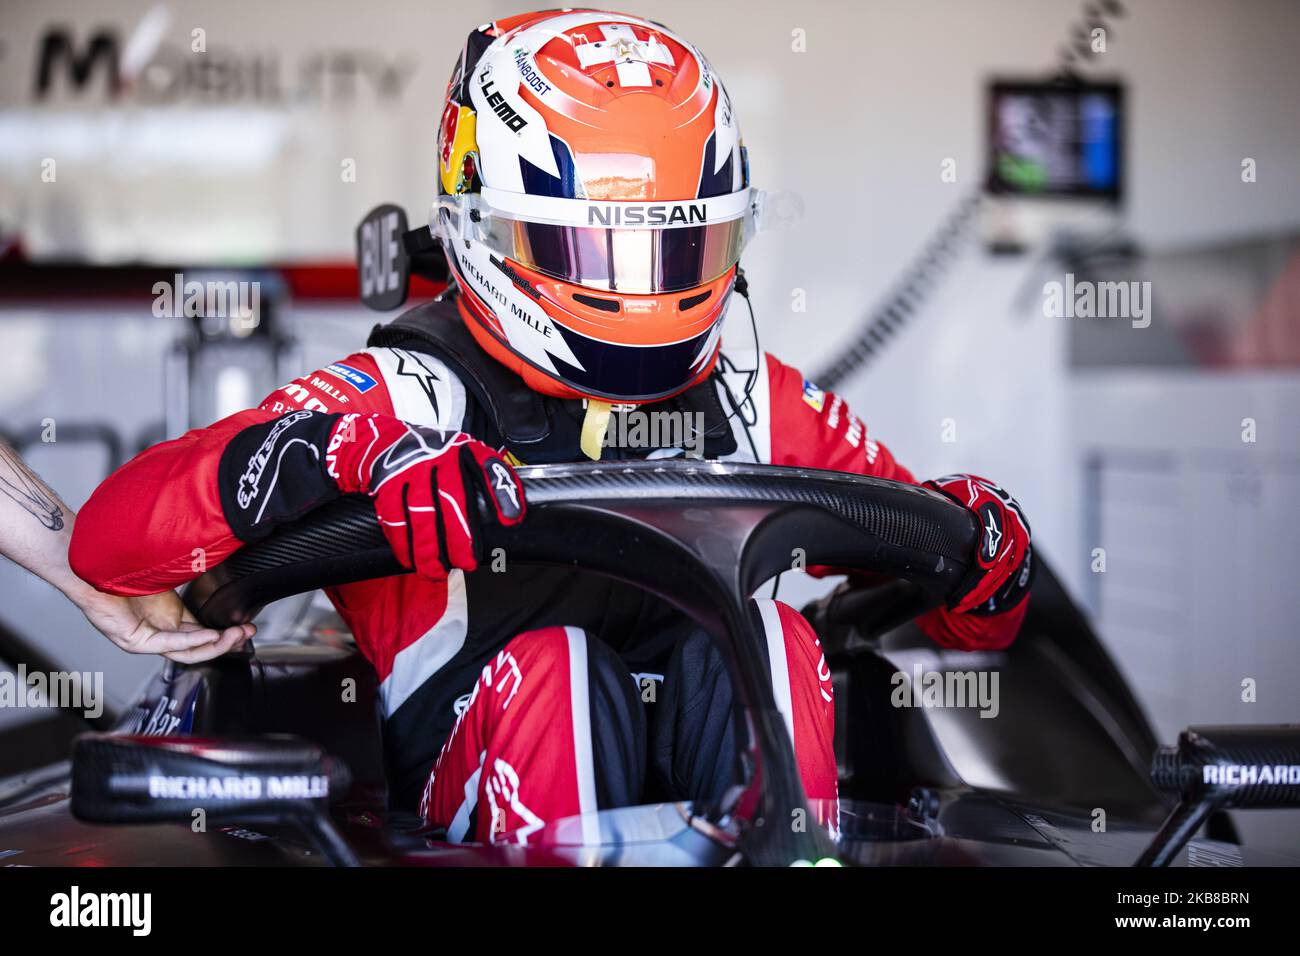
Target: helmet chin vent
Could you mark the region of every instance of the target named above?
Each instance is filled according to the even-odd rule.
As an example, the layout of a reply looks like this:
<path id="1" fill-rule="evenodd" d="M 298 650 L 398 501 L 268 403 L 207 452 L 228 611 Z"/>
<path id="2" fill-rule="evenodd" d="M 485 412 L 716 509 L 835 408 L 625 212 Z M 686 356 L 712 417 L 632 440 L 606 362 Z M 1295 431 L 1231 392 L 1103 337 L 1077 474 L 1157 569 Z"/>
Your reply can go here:
<path id="1" fill-rule="evenodd" d="M 707 290 L 699 294 L 683 298 L 679 302 L 679 307 L 683 312 L 703 303 L 712 296 L 712 290 Z"/>
<path id="2" fill-rule="evenodd" d="M 621 307 L 617 300 L 604 298 L 578 293 L 572 293 L 572 299 L 590 307 L 613 313 L 619 312 Z"/>

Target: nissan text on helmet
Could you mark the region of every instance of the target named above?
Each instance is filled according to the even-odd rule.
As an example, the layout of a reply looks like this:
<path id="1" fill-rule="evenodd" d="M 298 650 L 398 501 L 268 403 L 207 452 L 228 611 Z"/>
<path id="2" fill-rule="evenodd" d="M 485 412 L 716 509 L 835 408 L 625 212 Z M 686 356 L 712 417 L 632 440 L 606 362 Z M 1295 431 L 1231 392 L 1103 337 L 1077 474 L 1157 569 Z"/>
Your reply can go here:
<path id="1" fill-rule="evenodd" d="M 701 53 L 687 41 L 646 19 L 589 9 L 523 14 L 480 27 L 470 35 L 449 83 L 439 134 L 440 190 L 429 225 L 445 247 L 457 287 L 460 313 L 482 348 L 522 376 L 531 388 L 551 395 L 625 403 L 647 403 L 679 393 L 707 377 L 716 361 L 722 326 L 742 249 L 754 231 L 759 195 L 750 189 L 745 150 L 727 92 Z"/>

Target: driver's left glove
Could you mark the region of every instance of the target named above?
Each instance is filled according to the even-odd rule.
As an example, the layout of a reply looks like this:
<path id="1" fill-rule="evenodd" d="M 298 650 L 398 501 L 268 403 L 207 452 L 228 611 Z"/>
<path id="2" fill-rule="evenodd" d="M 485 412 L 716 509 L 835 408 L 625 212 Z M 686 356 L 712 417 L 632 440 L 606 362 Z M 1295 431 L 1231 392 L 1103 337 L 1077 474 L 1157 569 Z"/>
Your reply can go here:
<path id="1" fill-rule="evenodd" d="M 990 615 L 1016 608 L 1032 586 L 1033 570 L 1030 528 L 1020 506 L 1012 496 L 997 484 L 976 475 L 955 474 L 924 482 L 924 486 L 937 490 L 973 512 L 981 530 L 977 551 L 971 568 L 948 597 L 948 607 L 952 612 Z"/>
<path id="2" fill-rule="evenodd" d="M 479 561 L 477 510 L 472 489 L 479 488 L 499 524 L 510 527 L 522 522 L 526 508 L 522 486 L 512 467 L 496 451 L 465 433 L 415 425 L 387 416 L 347 414 L 339 419 L 333 429 L 325 455 L 326 472 L 344 493 L 366 493 L 372 498 L 380 525 L 399 562 L 431 580 L 445 580 L 451 568 L 474 571 Z"/>

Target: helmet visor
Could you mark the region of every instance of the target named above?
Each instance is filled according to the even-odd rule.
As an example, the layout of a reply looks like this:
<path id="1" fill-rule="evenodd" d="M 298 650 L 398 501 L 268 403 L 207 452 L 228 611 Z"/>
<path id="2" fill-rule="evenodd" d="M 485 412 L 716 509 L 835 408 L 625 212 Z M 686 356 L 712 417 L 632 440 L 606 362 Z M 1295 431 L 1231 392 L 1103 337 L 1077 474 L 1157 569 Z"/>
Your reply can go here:
<path id="1" fill-rule="evenodd" d="M 648 294 L 684 291 L 714 281 L 736 265 L 745 244 L 754 230 L 754 207 L 749 190 L 727 196 L 676 203 L 597 202 L 506 194 L 504 203 L 500 191 L 485 189 L 479 196 L 445 197 L 439 208 L 447 211 L 449 224 L 460 218 L 467 205 L 471 212 L 458 223 L 461 236 L 485 243 L 495 254 L 560 280 L 601 290 L 631 294 Z"/>
<path id="2" fill-rule="evenodd" d="M 525 266 L 561 280 L 608 291 L 635 294 L 675 292 L 697 287 L 720 277 L 738 261 L 744 238 L 744 225 L 742 220 L 706 225 L 660 230 L 562 226 L 556 224 L 506 220 L 494 218 L 488 242 L 495 250 Z"/>

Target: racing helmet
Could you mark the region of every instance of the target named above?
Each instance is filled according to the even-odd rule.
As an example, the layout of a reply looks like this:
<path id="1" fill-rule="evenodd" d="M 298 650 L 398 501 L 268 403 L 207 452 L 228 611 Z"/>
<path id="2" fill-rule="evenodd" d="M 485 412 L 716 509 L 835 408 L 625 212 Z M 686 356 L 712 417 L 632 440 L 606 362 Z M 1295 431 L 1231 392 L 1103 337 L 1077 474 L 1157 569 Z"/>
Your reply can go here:
<path id="1" fill-rule="evenodd" d="M 762 197 L 750 189 L 746 154 L 729 97 L 707 61 L 694 46 L 656 23 L 632 16 L 592 10 L 565 10 L 523 14 L 484 25 L 470 34 L 450 80 L 438 136 L 440 187 L 429 225 L 447 252 L 461 315 L 481 346 L 540 393 L 612 403 L 640 404 L 673 396 L 707 377 L 716 362 L 722 325 L 743 247 L 755 230 Z"/>

